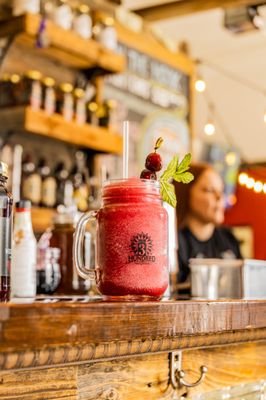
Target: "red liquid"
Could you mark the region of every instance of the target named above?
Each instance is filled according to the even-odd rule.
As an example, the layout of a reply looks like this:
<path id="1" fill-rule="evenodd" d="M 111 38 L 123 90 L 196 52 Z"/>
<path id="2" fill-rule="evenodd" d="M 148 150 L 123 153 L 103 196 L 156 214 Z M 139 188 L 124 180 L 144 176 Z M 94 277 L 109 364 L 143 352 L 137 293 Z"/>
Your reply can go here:
<path id="1" fill-rule="evenodd" d="M 131 179 L 116 184 L 112 184 L 104 189 L 103 197 L 105 206 L 99 211 L 98 220 L 97 245 L 98 277 L 98 284 L 100 292 L 107 296 L 143 296 L 159 298 L 163 295 L 168 285 L 168 230 L 167 213 L 161 204 L 159 189 L 143 180 Z"/>

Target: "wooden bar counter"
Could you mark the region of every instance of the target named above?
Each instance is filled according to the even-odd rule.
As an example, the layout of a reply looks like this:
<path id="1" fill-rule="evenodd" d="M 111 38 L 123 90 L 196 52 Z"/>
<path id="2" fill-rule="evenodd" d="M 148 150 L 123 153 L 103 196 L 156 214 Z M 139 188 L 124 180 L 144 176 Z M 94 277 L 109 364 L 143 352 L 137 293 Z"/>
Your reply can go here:
<path id="1" fill-rule="evenodd" d="M 24 400 L 72 399 L 89 400 L 93 399 L 116 400 L 134 400 L 173 399 L 183 395 L 187 398 L 198 398 L 212 392 L 226 388 L 255 382 L 266 383 L 266 300 L 197 301 L 125 302 L 107 302 L 85 298 L 78 298 L 68 301 L 38 301 L 28 304 L 9 303 L 0 305 L 1 340 L 0 345 L 0 400 L 15 399 Z M 184 380 L 191 383 L 197 381 L 203 371 L 199 369 L 204 364 L 208 369 L 205 378 L 194 388 L 188 389 L 182 383 L 182 373 L 173 373 L 178 382 L 178 387 L 174 389 L 169 372 L 177 367 L 177 358 L 185 374 Z"/>

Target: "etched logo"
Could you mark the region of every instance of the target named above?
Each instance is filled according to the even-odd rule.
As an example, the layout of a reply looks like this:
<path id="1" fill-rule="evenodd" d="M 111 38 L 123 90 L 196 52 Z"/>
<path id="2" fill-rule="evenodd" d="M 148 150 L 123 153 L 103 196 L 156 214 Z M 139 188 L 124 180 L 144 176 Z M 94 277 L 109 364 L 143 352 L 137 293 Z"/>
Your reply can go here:
<path id="1" fill-rule="evenodd" d="M 156 259 L 154 255 L 152 254 L 153 250 L 153 245 L 151 237 L 147 234 L 143 232 L 140 233 L 135 235 L 131 238 L 130 247 L 130 253 L 131 253 L 128 257 L 128 263 L 154 263 Z"/>

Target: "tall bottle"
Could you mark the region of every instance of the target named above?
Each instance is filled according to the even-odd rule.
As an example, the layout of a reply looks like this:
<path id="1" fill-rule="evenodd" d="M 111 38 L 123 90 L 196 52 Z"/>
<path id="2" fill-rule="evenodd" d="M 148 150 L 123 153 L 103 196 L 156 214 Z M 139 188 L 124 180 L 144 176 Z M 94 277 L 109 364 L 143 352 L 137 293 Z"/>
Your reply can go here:
<path id="1" fill-rule="evenodd" d="M 36 265 L 37 243 L 33 231 L 31 217 L 31 202 L 22 200 L 16 203 L 16 210 L 14 222 L 13 245 L 13 252 L 11 272 L 11 293 L 12 297 L 34 297 L 36 294 Z"/>
<path id="2" fill-rule="evenodd" d="M 75 203 L 79 211 L 84 212 L 88 210 L 89 191 L 88 174 L 88 170 L 85 164 L 85 156 L 83 152 L 79 151 L 75 155 L 76 161 L 71 176 L 74 188 L 73 197 Z"/>
<path id="3" fill-rule="evenodd" d="M 42 182 L 41 187 L 41 206 L 46 207 L 54 207 L 56 204 L 56 180 L 52 174 L 51 175 L 51 170 L 49 166 L 44 158 L 41 158 L 38 165 L 38 169 L 41 179 Z"/>
<path id="4" fill-rule="evenodd" d="M 30 155 L 27 154 L 23 160 L 22 165 L 22 193 L 21 198 L 25 199 L 30 201 L 32 205 L 37 206 L 40 204 L 41 198 L 41 178 L 36 169 L 36 167 Z"/>
<path id="5" fill-rule="evenodd" d="M 56 180 L 56 188 L 57 186 L 56 195 L 56 204 L 57 206 L 62 205 L 64 205 L 68 207 L 72 205 L 73 205 L 73 184 L 69 176 L 69 173 L 65 166 L 64 162 L 59 162 L 56 166 L 53 174 Z"/>
<path id="6" fill-rule="evenodd" d="M 8 168 L 6 164 L 0 161 L 0 212 L 1 210 L 0 219 L 0 266 L 1 270 L 0 283 L 0 301 L 5 302 L 9 300 L 10 296 L 10 278 L 11 256 L 12 230 L 12 207 L 13 201 L 12 194 L 8 191 L 6 186 L 8 177 Z"/>

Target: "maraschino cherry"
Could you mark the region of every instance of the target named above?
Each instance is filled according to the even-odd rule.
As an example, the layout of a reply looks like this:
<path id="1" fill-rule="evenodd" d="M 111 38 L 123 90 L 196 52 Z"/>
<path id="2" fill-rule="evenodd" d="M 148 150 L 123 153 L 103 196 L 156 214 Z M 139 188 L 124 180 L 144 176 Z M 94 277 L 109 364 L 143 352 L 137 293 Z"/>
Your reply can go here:
<path id="1" fill-rule="evenodd" d="M 164 139 L 160 138 L 155 142 L 154 152 L 149 154 L 146 159 L 145 166 L 148 170 L 157 172 L 161 170 L 162 168 L 162 160 L 160 154 L 159 154 L 156 152 L 157 150 L 161 145 Z"/>
<path id="2" fill-rule="evenodd" d="M 163 141 L 164 140 L 160 137 L 155 143 L 154 152 L 149 154 L 146 159 L 145 166 L 146 167 L 141 173 L 140 178 L 143 179 L 148 179 L 157 180 L 156 172 L 160 171 L 162 168 L 162 160 L 160 155 L 156 152 L 158 148 L 162 145 Z"/>

